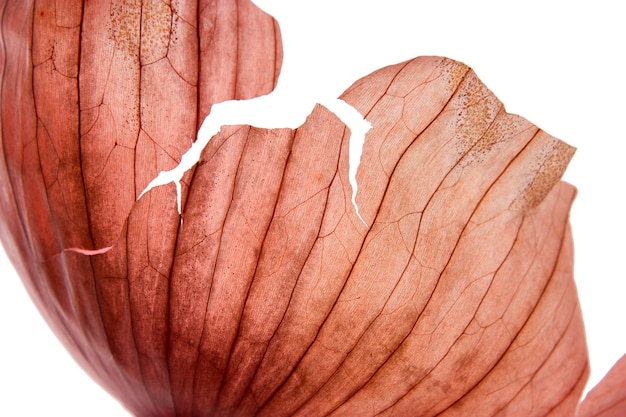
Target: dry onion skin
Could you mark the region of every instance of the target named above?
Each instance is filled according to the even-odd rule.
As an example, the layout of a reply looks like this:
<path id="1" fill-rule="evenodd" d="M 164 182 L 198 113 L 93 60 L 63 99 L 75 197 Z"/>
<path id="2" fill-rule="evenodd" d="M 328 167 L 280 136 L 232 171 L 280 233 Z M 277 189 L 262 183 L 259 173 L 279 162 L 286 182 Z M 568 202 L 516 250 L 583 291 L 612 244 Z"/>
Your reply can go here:
<path id="1" fill-rule="evenodd" d="M 2 62 L 0 200 L 2 242 L 36 305 L 63 344 L 87 373 L 137 416 L 427 416 L 508 415 L 617 416 L 625 414 L 623 359 L 579 408 L 588 368 L 584 329 L 572 274 L 573 252 L 568 217 L 576 189 L 559 180 L 575 150 L 516 115 L 510 114 L 467 66 L 443 57 L 422 57 L 380 69 L 352 85 L 340 98 L 360 112 L 371 123 L 357 175 L 359 218 L 352 205 L 348 155 L 350 131 L 332 112 L 318 105 L 299 129 L 262 129 L 241 125 L 224 127 L 205 149 L 198 164 L 182 178 L 182 214 L 178 213 L 175 186 L 157 186 L 137 201 L 139 194 L 160 171 L 175 167 L 213 104 L 231 99 L 250 99 L 274 90 L 282 61 L 280 31 L 276 21 L 248 1 L 152 2 L 60 2 L 50 1 L 3 1 L 1 10 Z"/>

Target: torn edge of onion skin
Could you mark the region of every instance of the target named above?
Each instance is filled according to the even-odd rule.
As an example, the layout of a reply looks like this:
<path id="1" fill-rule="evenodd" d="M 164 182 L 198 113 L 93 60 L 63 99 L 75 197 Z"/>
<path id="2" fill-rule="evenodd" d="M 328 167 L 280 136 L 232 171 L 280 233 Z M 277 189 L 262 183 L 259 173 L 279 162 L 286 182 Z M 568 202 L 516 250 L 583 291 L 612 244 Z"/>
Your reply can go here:
<path id="1" fill-rule="evenodd" d="M 366 134 L 372 127 L 371 123 L 366 119 L 361 114 L 358 110 L 341 99 L 336 99 L 328 102 L 320 103 L 321 104 L 336 115 L 350 130 L 349 145 L 348 177 L 352 190 L 351 202 L 358 217 L 366 227 L 369 227 L 367 223 L 363 218 L 360 213 L 356 198 L 358 187 L 356 176 L 358 168 L 361 164 L 361 160 Z M 356 164 L 351 162 L 356 161 Z"/>
<path id="2" fill-rule="evenodd" d="M 319 103 L 337 116 L 350 130 L 349 147 L 349 169 L 348 176 L 352 191 L 351 201 L 357 216 L 365 226 L 369 227 L 360 213 L 356 198 L 358 187 L 356 179 L 357 170 L 360 165 L 366 134 L 372 127 L 371 123 L 364 118 L 357 109 L 341 99 L 337 98 Z M 199 162 L 201 154 L 212 138 L 221 131 L 222 122 L 219 117 L 212 112 L 207 115 L 198 132 L 197 139 L 183 155 L 178 165 L 169 171 L 161 171 L 146 187 L 138 196 L 137 201 L 153 188 L 171 183 L 175 183 L 177 195 L 177 209 L 182 221 L 182 201 L 181 183 L 182 177 L 185 173 Z M 272 128 L 296 128 L 300 126 L 289 126 L 294 123 L 285 122 L 285 126 L 276 126 Z M 246 124 L 245 117 L 236 124 Z M 240 101 L 249 104 L 256 99 Z M 239 101 L 234 100 L 227 103 L 231 105 Z M 355 165 L 351 160 L 357 161 Z"/>

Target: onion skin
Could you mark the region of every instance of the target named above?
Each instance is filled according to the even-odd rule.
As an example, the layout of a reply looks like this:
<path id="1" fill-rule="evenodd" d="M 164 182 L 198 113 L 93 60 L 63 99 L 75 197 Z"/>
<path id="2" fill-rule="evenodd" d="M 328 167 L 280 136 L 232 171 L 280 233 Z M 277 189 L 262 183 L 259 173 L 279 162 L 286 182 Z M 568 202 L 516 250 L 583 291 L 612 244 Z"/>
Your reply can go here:
<path id="1" fill-rule="evenodd" d="M 318 105 L 301 128 L 265 130 L 244 126 L 226 127 L 209 143 L 198 166 L 184 177 L 182 224 L 173 186 L 158 187 L 136 202 L 137 196 L 159 171 L 174 168 L 212 104 L 232 98 L 246 99 L 270 92 L 276 83 L 282 55 L 277 22 L 246 1 L 178 2 L 169 7 L 157 2 L 92 2 L 2 1 L 2 157 L 0 168 L 0 238 L 34 302 L 71 355 L 99 383 L 136 416 L 439 415 L 575 415 L 588 372 L 584 329 L 572 274 L 573 252 L 568 217 L 576 189 L 559 180 L 574 150 L 518 116 L 511 115 L 467 66 L 443 57 L 423 57 L 381 69 L 357 82 L 341 96 L 372 123 L 359 170 L 358 206 L 369 228 L 359 220 L 351 205 L 347 155 L 349 132 L 332 113 Z M 110 247 L 106 253 L 90 256 L 66 249 Z"/>
<path id="2" fill-rule="evenodd" d="M 582 403 L 578 413 L 579 417 L 618 417 L 626 414 L 626 356 L 624 354 L 610 370 L 600 383 L 589 392 Z"/>

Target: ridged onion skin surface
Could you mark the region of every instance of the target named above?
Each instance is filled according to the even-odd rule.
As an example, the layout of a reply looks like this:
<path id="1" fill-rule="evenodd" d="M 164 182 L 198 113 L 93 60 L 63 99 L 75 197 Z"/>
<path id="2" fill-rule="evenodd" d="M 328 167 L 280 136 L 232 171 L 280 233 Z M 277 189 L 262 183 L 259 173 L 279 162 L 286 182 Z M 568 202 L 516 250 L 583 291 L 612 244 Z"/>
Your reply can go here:
<path id="1" fill-rule="evenodd" d="M 173 168 L 196 137 L 196 130 L 215 102 L 265 95 L 274 89 L 283 57 L 278 23 L 248 1 L 1 1 L 1 83 L 0 236 L 27 289 L 52 329 L 82 367 L 136 416 L 466 416 L 470 415 L 575 416 L 588 371 L 584 330 L 572 273 L 573 255 L 568 216 L 576 189 L 559 180 L 575 150 L 506 109 L 466 65 L 442 57 L 422 57 L 381 69 L 354 83 L 341 97 L 371 122 L 358 172 L 358 206 L 367 226 L 355 214 L 348 177 L 349 130 L 333 113 L 318 105 L 301 128 L 265 130 L 247 126 L 226 126 L 207 146 L 198 165 L 182 179 L 182 217 L 178 215 L 174 185 L 157 187 L 138 200 L 138 196 L 159 171 Z M 581 410 L 581 416 L 618 416 L 624 400 L 599 388 Z M 624 367 L 618 364 L 607 384 L 619 387 Z M 89 256 L 74 249 L 95 250 L 111 246 L 105 253 Z"/>

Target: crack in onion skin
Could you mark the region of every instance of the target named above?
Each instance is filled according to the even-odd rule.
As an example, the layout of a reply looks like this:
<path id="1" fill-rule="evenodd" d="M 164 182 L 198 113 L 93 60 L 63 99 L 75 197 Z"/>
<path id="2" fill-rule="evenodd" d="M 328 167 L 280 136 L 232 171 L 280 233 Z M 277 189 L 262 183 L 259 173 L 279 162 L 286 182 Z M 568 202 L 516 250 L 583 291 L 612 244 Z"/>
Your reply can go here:
<path id="1" fill-rule="evenodd" d="M 280 65 L 280 40 L 275 22 L 247 1 L 175 2 L 126 2 L 4 1 L 2 11 L 2 92 L 1 239 L 30 294 L 52 329 L 84 369 L 136 416 L 437 415 L 574 415 L 588 372 L 584 331 L 572 274 L 573 251 L 567 215 L 576 190 L 559 180 L 574 150 L 518 116 L 511 115 L 467 66 L 445 58 L 423 57 L 381 69 L 357 82 L 341 97 L 372 121 L 358 174 L 361 213 L 371 228 L 366 228 L 351 209 L 346 128 L 334 115 L 319 105 L 300 129 L 261 130 L 244 126 L 225 127 L 209 144 L 195 170 L 184 177 L 182 226 L 177 211 L 174 187 L 158 187 L 136 203 L 135 197 L 158 171 L 175 166 L 212 103 L 232 98 L 249 98 L 272 91 Z M 89 257 L 68 249 L 112 247 L 108 252 Z"/>

